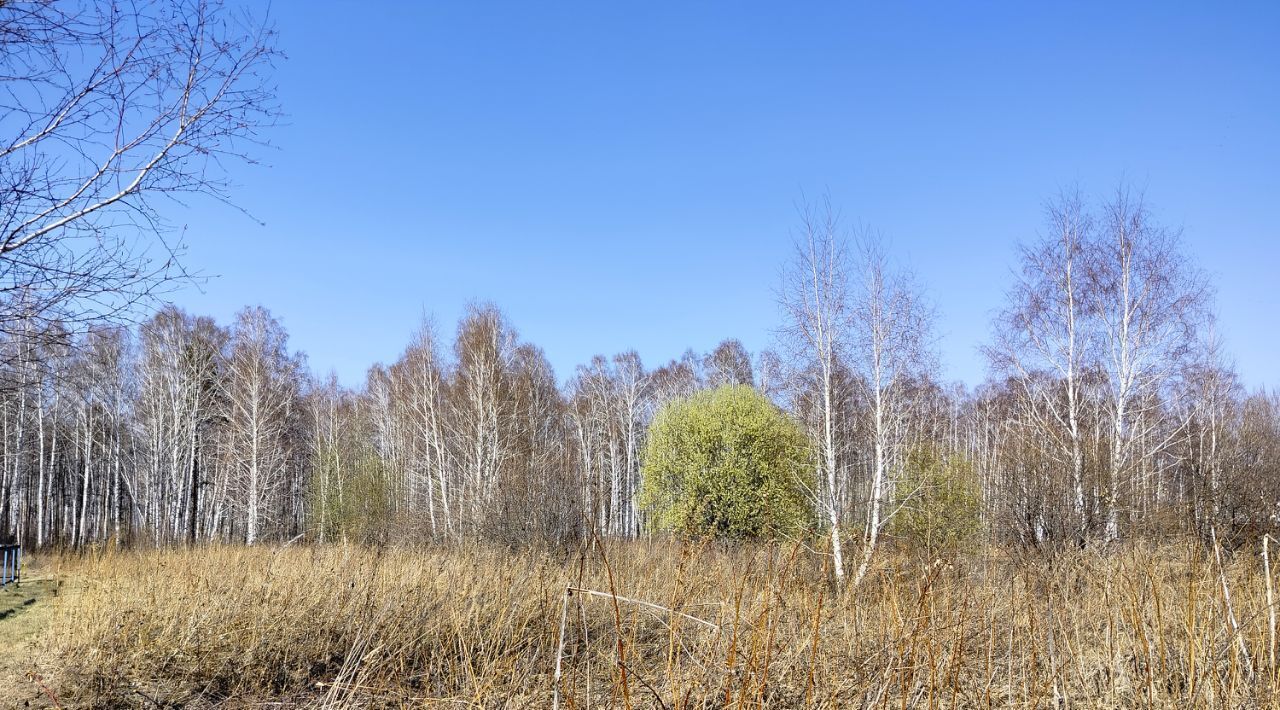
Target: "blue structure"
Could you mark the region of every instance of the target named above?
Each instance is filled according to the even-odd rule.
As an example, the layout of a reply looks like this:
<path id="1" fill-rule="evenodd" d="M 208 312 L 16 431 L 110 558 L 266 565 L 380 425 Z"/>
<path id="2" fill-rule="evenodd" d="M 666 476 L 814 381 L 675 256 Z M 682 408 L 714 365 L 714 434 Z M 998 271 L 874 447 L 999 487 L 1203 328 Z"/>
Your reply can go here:
<path id="1" fill-rule="evenodd" d="M 21 548 L 17 545 L 5 545 L 0 547 L 0 586 L 4 586 L 12 582 L 19 582 L 20 575 Z"/>

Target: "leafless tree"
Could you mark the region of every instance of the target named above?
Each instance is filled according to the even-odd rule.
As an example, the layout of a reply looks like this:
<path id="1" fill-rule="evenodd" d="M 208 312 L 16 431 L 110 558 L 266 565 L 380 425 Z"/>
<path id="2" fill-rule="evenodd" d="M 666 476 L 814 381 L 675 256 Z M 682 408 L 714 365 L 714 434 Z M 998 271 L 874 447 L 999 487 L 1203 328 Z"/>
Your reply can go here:
<path id="1" fill-rule="evenodd" d="M 731 338 L 723 341 L 710 353 L 704 359 L 704 366 L 708 387 L 717 387 L 722 385 L 739 384 L 753 385 L 754 377 L 750 354 L 739 340 Z"/>
<path id="2" fill-rule="evenodd" d="M 856 375 L 854 382 L 864 389 L 862 399 L 868 407 L 871 461 L 871 481 L 862 558 L 852 582 L 855 586 L 865 577 L 887 518 L 884 507 L 893 494 L 895 461 L 899 461 L 902 448 L 907 443 L 912 415 L 910 391 L 914 379 L 931 375 L 933 362 L 931 337 L 933 312 L 908 273 L 890 263 L 881 241 L 873 235 L 864 235 L 860 241 L 857 268 L 859 279 L 851 294 L 851 342 L 849 362 Z"/>
<path id="3" fill-rule="evenodd" d="M 1165 495 L 1171 498 L 1180 495 L 1190 499 L 1194 524 L 1201 535 L 1207 540 L 1212 526 L 1220 522 L 1226 492 L 1228 471 L 1240 469 L 1238 437 L 1244 426 L 1240 420 L 1242 413 L 1243 390 L 1233 367 L 1226 359 L 1222 338 L 1210 327 L 1202 348 L 1180 376 L 1182 392 L 1174 401 L 1182 406 L 1171 411 L 1170 415 L 1186 425 L 1185 436 L 1180 437 L 1184 450 L 1183 459 L 1188 470 Z"/>
<path id="4" fill-rule="evenodd" d="M 160 200 L 202 195 L 225 201 L 229 198 L 226 168 L 233 162 L 253 161 L 250 149 L 277 115 L 269 76 L 276 54 L 272 32 L 260 22 L 215 0 L 141 0 L 134 2 L 71 0 L 9 0 L 0 4 L 0 333 L 46 329 L 54 322 L 73 332 L 150 307 L 167 288 L 189 278 L 177 260 L 181 252 L 160 206 Z"/>
<path id="5" fill-rule="evenodd" d="M 135 367 L 140 380 L 133 410 L 140 454 L 132 475 L 123 478 L 127 493 L 137 507 L 140 527 L 147 530 L 157 544 L 184 539 L 195 542 L 203 519 L 205 531 L 211 529 L 211 502 L 223 502 L 228 483 L 218 479 L 210 439 L 215 436 L 211 430 L 221 417 L 226 348 L 228 333 L 206 317 L 195 317 L 169 306 L 140 326 L 141 340 L 139 359 Z"/>
<path id="6" fill-rule="evenodd" d="M 1105 412 L 1110 421 L 1109 464 L 1105 502 L 1105 538 L 1113 541 L 1120 535 L 1121 486 L 1128 483 L 1136 468 L 1147 463 L 1182 430 L 1182 423 L 1159 432 L 1152 425 L 1160 419 L 1155 409 L 1194 354 L 1200 328 L 1206 323 L 1208 291 L 1204 277 L 1188 263 L 1178 247 L 1178 234 L 1156 225 L 1141 198 L 1123 189 L 1103 209 L 1102 229 L 1089 261 L 1090 306 L 1096 317 L 1100 343 L 1100 365 L 1106 379 Z"/>
<path id="7" fill-rule="evenodd" d="M 450 456 L 445 441 L 446 404 L 444 397 L 447 374 L 441 361 L 431 323 L 425 319 L 400 361 L 391 370 L 405 382 L 405 395 L 412 422 L 411 430 L 416 489 L 424 498 L 433 537 L 452 537 L 455 533 L 455 521 L 451 503 Z"/>
<path id="8" fill-rule="evenodd" d="M 754 370 L 756 378 L 755 385 L 764 395 L 777 403 L 784 393 L 786 380 L 784 363 L 781 358 L 774 350 L 766 349 L 758 353 Z"/>
<path id="9" fill-rule="evenodd" d="M 837 425 L 837 374 L 841 359 L 847 355 L 852 315 L 850 303 L 850 265 L 846 238 L 839 223 L 839 216 L 828 199 L 818 206 L 806 205 L 801 208 L 799 228 L 793 236 L 794 255 L 784 270 L 778 300 L 785 320 L 780 332 L 800 371 L 813 374 L 814 386 L 804 389 L 816 396 L 816 430 L 812 432 L 819 453 L 822 490 L 819 500 L 829 529 L 836 585 L 842 588 L 845 578 L 842 532 L 843 517 L 842 490 L 845 486 L 838 457 Z"/>
<path id="10" fill-rule="evenodd" d="M 486 522 L 487 509 L 500 480 L 505 458 L 512 454 L 506 426 L 510 421 L 513 408 L 510 374 L 517 343 L 515 333 L 498 309 L 490 305 L 473 305 L 459 325 L 454 347 L 456 366 L 455 376 L 450 388 L 451 404 L 450 436 L 457 442 L 459 468 L 461 472 L 461 504 L 465 506 L 461 513 L 468 533 L 477 534 Z"/>
<path id="11" fill-rule="evenodd" d="M 603 356 L 594 357 L 589 366 L 581 366 L 570 383 L 570 412 L 581 465 L 582 501 L 596 528 L 603 533 L 624 536 L 638 536 L 641 526 L 638 493 L 640 482 L 640 455 L 648 423 L 654 411 L 653 396 L 654 379 L 645 370 L 637 352 L 629 351 L 608 359 Z"/>
<path id="12" fill-rule="evenodd" d="M 249 545 L 257 542 L 276 520 L 278 499 L 289 470 L 290 448 L 297 444 L 290 439 L 291 419 L 300 414 L 299 401 L 300 368 L 297 358 L 287 350 L 287 336 L 279 323 L 262 307 L 244 309 L 239 313 L 232 334 L 226 386 L 228 441 L 227 452 L 236 463 L 233 499 L 243 521 L 244 539 Z"/>
<path id="13" fill-rule="evenodd" d="M 1095 344 L 1090 324 L 1086 251 L 1093 242 L 1094 223 L 1078 194 L 1066 194 L 1047 207 L 1048 230 L 1040 239 L 1019 247 L 1020 266 L 1014 284 L 1007 297 L 1007 305 L 996 318 L 993 344 L 985 350 L 996 374 L 1018 385 L 1021 396 L 1021 415 L 1036 434 L 1051 443 L 1050 451 L 1070 472 L 1072 524 L 1082 539 L 1087 524 L 1085 492 L 1085 443 L 1086 371 L 1093 361 Z"/>

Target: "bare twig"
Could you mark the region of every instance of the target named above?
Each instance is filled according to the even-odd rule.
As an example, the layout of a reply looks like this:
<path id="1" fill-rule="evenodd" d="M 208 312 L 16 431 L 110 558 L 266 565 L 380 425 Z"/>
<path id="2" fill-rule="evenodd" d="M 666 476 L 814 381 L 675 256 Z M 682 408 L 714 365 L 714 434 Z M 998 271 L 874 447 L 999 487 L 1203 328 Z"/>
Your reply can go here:
<path id="1" fill-rule="evenodd" d="M 569 587 L 568 591 L 582 594 L 612 599 L 617 601 L 660 610 L 703 625 L 716 631 L 720 631 L 720 627 L 714 623 L 650 602 L 621 596 L 612 593 L 574 587 Z"/>

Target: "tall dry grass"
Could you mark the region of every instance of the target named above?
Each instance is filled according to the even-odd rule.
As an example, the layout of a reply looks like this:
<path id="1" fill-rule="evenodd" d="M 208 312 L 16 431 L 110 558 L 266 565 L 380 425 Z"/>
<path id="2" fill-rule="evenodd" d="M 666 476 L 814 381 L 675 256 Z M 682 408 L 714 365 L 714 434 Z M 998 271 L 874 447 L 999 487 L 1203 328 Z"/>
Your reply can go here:
<path id="1" fill-rule="evenodd" d="M 1019 556 L 1000 554 L 943 562 L 889 554 L 859 590 L 839 596 L 827 585 L 821 556 L 797 547 L 735 549 L 637 541 L 565 554 L 492 550 L 374 549 L 357 547 L 205 548 L 184 551 L 110 552 L 63 562 L 64 574 L 74 579 L 59 601 L 42 647 L 64 705 L 91 707 L 245 706 L 261 701 L 323 707 L 568 707 L 1267 707 L 1277 703 L 1277 673 L 1263 564 L 1256 551 L 1240 551 L 1220 565 L 1211 551 L 1194 544 L 1126 547 L 1120 550 Z M 616 602 L 610 593 L 656 605 Z"/>

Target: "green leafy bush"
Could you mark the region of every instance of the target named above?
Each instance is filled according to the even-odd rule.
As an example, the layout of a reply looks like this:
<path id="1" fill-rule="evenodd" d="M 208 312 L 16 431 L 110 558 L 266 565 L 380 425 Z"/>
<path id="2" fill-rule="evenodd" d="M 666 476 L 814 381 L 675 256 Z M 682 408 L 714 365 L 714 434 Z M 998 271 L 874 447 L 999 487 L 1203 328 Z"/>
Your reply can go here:
<path id="1" fill-rule="evenodd" d="M 892 522 L 893 534 L 931 553 L 957 551 L 971 543 L 980 530 L 979 492 L 972 463 L 960 454 L 941 455 L 931 447 L 920 447 L 908 452 L 902 477 L 898 483 L 898 510 Z"/>
<path id="2" fill-rule="evenodd" d="M 813 463 L 809 442 L 797 423 L 751 386 L 733 385 L 697 393 L 688 399 L 671 402 L 659 411 L 651 425 L 643 468 L 641 504 L 649 512 L 651 528 L 737 539 L 772 537 L 801 530 L 811 523 L 810 491 L 813 483 Z"/>

